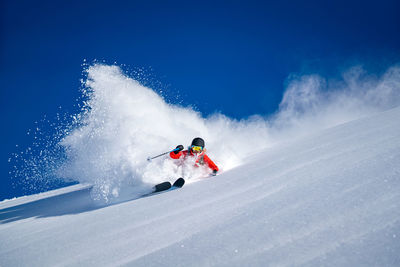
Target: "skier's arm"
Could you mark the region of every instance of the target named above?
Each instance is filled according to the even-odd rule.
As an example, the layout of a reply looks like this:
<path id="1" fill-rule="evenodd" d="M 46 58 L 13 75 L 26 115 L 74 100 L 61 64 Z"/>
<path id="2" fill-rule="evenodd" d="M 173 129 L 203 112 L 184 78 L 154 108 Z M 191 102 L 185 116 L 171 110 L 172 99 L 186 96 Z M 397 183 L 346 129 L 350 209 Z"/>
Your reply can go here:
<path id="1" fill-rule="evenodd" d="M 182 151 L 184 148 L 182 145 L 179 145 L 177 146 L 175 151 L 170 152 L 170 157 L 174 159 L 179 159 L 182 155 L 183 154 Z"/>
<path id="2" fill-rule="evenodd" d="M 219 169 L 215 163 L 205 154 L 203 160 L 204 158 L 204 162 L 206 162 L 209 168 L 213 170 L 213 172 L 215 172 L 216 173 Z"/>

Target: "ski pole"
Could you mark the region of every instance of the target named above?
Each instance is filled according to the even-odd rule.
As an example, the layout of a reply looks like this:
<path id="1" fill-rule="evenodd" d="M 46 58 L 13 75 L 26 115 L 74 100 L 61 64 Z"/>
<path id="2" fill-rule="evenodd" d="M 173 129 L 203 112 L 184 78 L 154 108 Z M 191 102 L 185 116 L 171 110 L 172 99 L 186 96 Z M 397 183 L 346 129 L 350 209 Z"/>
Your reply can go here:
<path id="1" fill-rule="evenodd" d="M 170 151 L 168 151 L 153 157 L 148 157 L 147 160 L 150 161 L 153 159 L 154 159 L 167 154 L 175 151 L 179 150 L 179 148 L 176 148 Z"/>

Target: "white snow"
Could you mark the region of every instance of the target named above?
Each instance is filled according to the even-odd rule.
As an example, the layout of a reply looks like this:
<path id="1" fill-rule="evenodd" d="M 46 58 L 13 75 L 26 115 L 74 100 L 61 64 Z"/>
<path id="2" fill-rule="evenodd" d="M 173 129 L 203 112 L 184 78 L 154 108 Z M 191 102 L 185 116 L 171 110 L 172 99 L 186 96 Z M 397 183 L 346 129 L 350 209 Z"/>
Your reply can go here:
<path id="1" fill-rule="evenodd" d="M 172 149 L 181 144 L 187 147 L 195 136 L 199 136 L 205 139 L 209 155 L 225 172 L 240 165 L 247 156 L 263 149 L 270 148 L 283 141 L 315 133 L 321 130 L 395 107 L 400 105 L 400 67 L 395 65 L 378 75 L 364 72 L 357 67 L 343 74 L 344 78 L 338 82 L 315 75 L 308 75 L 291 78 L 277 112 L 269 117 L 253 116 L 247 119 L 235 120 L 218 113 L 205 118 L 192 108 L 169 103 L 153 90 L 144 86 L 124 73 L 119 67 L 96 64 L 87 68 L 87 78 L 83 82 L 83 107 L 81 113 L 76 115 L 75 125 L 62 134 L 63 138 L 60 142 L 62 149 L 50 146 L 42 156 L 24 159 L 27 168 L 21 168 L 21 164 L 16 164 L 17 176 L 28 183 L 28 188 L 45 183 L 51 184 L 51 179 L 55 176 L 93 185 L 92 197 L 108 203 L 119 201 L 134 191 L 139 195 L 152 184 L 171 179 L 177 174 L 176 165 L 167 160 L 158 159 L 149 164 L 146 158 Z M 61 165 L 58 158 L 67 158 Z M 59 156 L 58 151 L 65 151 L 65 155 Z M 52 138 L 50 144 L 58 142 Z M 230 94 L 228 87 L 225 94 Z"/>
<path id="2" fill-rule="evenodd" d="M 0 266 L 244 266 L 400 266 L 400 107 L 386 111 L 323 130 L 311 135 L 270 147 L 247 158 L 241 165 L 226 171 L 217 176 L 185 185 L 182 189 L 105 206 L 97 205 L 89 195 L 90 188 L 76 186 L 73 190 L 65 189 L 49 193 L 44 199 L 43 195 L 31 196 L 23 201 L 17 199 L 0 202 Z"/>

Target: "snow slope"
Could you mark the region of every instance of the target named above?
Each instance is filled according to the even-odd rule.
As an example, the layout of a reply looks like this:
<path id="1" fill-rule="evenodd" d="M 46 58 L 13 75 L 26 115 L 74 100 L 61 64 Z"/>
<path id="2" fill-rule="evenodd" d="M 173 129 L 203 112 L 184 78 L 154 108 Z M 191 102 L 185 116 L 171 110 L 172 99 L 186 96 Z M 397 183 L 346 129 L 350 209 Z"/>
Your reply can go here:
<path id="1" fill-rule="evenodd" d="M 316 266 L 400 266 L 400 107 L 381 113 L 334 127 L 308 137 L 277 145 L 251 157 L 243 164 L 212 178 L 189 184 L 182 189 L 106 206 L 95 206 L 89 195 L 90 189 L 83 185 L 19 199 L 0 202 L 0 266 L 115 266 L 119 265 L 134 266 L 291 266 L 295 265 Z"/>

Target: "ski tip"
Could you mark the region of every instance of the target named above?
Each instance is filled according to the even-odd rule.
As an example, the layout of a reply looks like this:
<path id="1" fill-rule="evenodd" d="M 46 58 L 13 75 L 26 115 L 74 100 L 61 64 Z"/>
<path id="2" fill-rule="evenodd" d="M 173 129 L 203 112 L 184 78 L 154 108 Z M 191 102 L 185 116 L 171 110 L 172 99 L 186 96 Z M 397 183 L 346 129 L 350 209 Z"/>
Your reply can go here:
<path id="1" fill-rule="evenodd" d="M 172 186 L 170 182 L 164 182 L 159 184 L 158 184 L 154 186 L 154 192 L 158 192 L 167 190 L 171 188 Z"/>
<path id="2" fill-rule="evenodd" d="M 182 187 L 185 183 L 185 181 L 182 177 L 178 179 L 174 182 L 173 186 L 176 187 Z"/>

